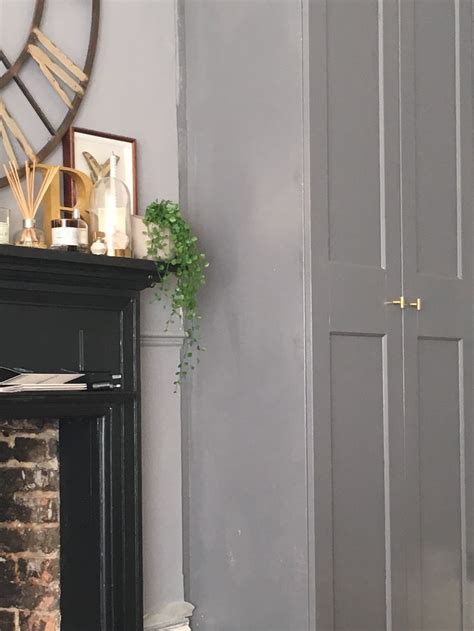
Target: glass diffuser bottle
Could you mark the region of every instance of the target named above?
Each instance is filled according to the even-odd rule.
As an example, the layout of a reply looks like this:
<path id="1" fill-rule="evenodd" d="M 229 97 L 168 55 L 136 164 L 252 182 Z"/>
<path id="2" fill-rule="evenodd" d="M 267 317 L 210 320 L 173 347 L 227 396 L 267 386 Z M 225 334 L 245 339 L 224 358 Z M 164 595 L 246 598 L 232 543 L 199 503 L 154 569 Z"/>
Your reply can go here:
<path id="1" fill-rule="evenodd" d="M 43 200 L 48 189 L 58 174 L 59 166 L 40 165 L 43 176 L 39 191 L 36 191 L 35 178 L 37 165 L 34 160 L 32 163 L 25 163 L 25 187 L 21 184 L 18 166 L 10 162 L 8 166 L 4 165 L 5 172 L 10 188 L 17 203 L 20 212 L 23 218 L 23 227 L 14 236 L 13 241 L 14 245 L 27 247 L 42 248 L 47 248 L 43 231 L 36 227 L 36 221 L 35 217 L 38 209 Z"/>
<path id="2" fill-rule="evenodd" d="M 131 248 L 131 226 L 130 193 L 124 182 L 117 177 L 117 167 L 118 157 L 113 153 L 110 160 L 110 177 L 101 178 L 94 186 L 91 197 L 91 211 L 94 230 L 104 234 L 104 241 L 107 248 L 106 255 L 111 256 L 131 257 L 132 253 Z"/>
<path id="3" fill-rule="evenodd" d="M 47 247 L 43 231 L 36 227 L 36 218 L 27 218 L 22 220 L 23 227 L 14 234 L 13 241 L 14 245 L 18 246 L 40 248 L 44 249 Z"/>

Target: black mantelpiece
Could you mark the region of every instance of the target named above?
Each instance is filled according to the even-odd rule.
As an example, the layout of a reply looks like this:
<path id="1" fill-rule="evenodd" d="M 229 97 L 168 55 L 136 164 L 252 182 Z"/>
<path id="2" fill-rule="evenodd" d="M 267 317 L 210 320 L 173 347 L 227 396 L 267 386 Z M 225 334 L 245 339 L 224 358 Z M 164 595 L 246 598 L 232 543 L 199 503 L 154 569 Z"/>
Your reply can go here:
<path id="1" fill-rule="evenodd" d="M 136 259 L 90 255 L 79 253 L 0 245 L 0 280 L 6 280 L 11 279 L 15 281 L 23 279 L 49 283 L 53 286 L 60 284 L 63 280 L 67 283 L 72 279 L 81 279 L 81 283 L 85 286 L 104 286 L 104 283 L 110 283 L 110 286 L 130 290 L 142 290 L 157 281 L 156 265 L 151 261 Z M 32 280 L 30 275 L 32 270 L 38 275 Z"/>
<path id="2" fill-rule="evenodd" d="M 140 421 L 139 380 L 139 292 L 158 280 L 154 264 L 146 261 L 0 246 L 0 365 L 43 371 L 60 369 L 122 372 L 123 391 L 8 395 L 0 396 L 0 419 L 59 417 L 61 500 L 61 587 L 62 631 L 137 631 L 143 628 L 142 594 Z"/>

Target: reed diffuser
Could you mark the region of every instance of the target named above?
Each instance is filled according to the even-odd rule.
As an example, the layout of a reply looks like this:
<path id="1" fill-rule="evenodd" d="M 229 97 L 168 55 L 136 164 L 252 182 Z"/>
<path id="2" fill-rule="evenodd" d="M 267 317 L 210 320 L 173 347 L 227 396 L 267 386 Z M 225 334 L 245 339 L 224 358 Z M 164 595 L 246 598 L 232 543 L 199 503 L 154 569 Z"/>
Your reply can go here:
<path id="1" fill-rule="evenodd" d="M 10 161 L 8 167 L 4 164 L 4 170 L 13 194 L 23 219 L 23 228 L 15 234 L 13 241 L 14 245 L 29 247 L 43 248 L 47 247 L 45 241 L 43 232 L 36 227 L 36 214 L 43 199 L 49 187 L 58 173 L 59 167 L 55 166 L 40 167 L 44 170 L 43 180 L 38 192 L 35 195 L 36 162 L 29 163 L 25 162 L 26 193 L 23 189 L 19 176 L 17 167 Z"/>

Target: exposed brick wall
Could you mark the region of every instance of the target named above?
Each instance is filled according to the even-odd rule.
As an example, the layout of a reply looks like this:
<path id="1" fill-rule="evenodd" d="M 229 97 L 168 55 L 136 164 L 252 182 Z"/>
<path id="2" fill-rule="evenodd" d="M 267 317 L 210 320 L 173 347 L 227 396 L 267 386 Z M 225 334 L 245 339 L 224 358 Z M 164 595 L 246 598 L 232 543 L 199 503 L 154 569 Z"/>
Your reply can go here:
<path id="1" fill-rule="evenodd" d="M 58 422 L 50 420 L 24 420 L 0 421 L 0 631 L 60 631 L 59 604 L 59 548 L 60 544 L 59 525 L 59 480 L 57 452 L 58 444 Z"/>

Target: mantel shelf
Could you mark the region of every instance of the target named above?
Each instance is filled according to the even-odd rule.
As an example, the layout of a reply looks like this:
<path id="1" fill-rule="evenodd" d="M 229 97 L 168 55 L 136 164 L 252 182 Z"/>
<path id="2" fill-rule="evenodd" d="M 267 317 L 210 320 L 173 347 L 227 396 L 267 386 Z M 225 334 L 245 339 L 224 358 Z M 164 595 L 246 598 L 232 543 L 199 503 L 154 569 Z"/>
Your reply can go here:
<path id="1" fill-rule="evenodd" d="M 12 246 L 8 245 L 0 245 L 0 282 L 5 281 L 36 283 L 46 283 L 52 285 L 74 285 L 86 287 L 98 287 L 102 286 L 127 289 L 141 290 L 151 286 L 158 282 L 159 278 L 154 262 L 148 260 L 101 256 L 71 252 L 61 252 L 50 250 Z"/>

